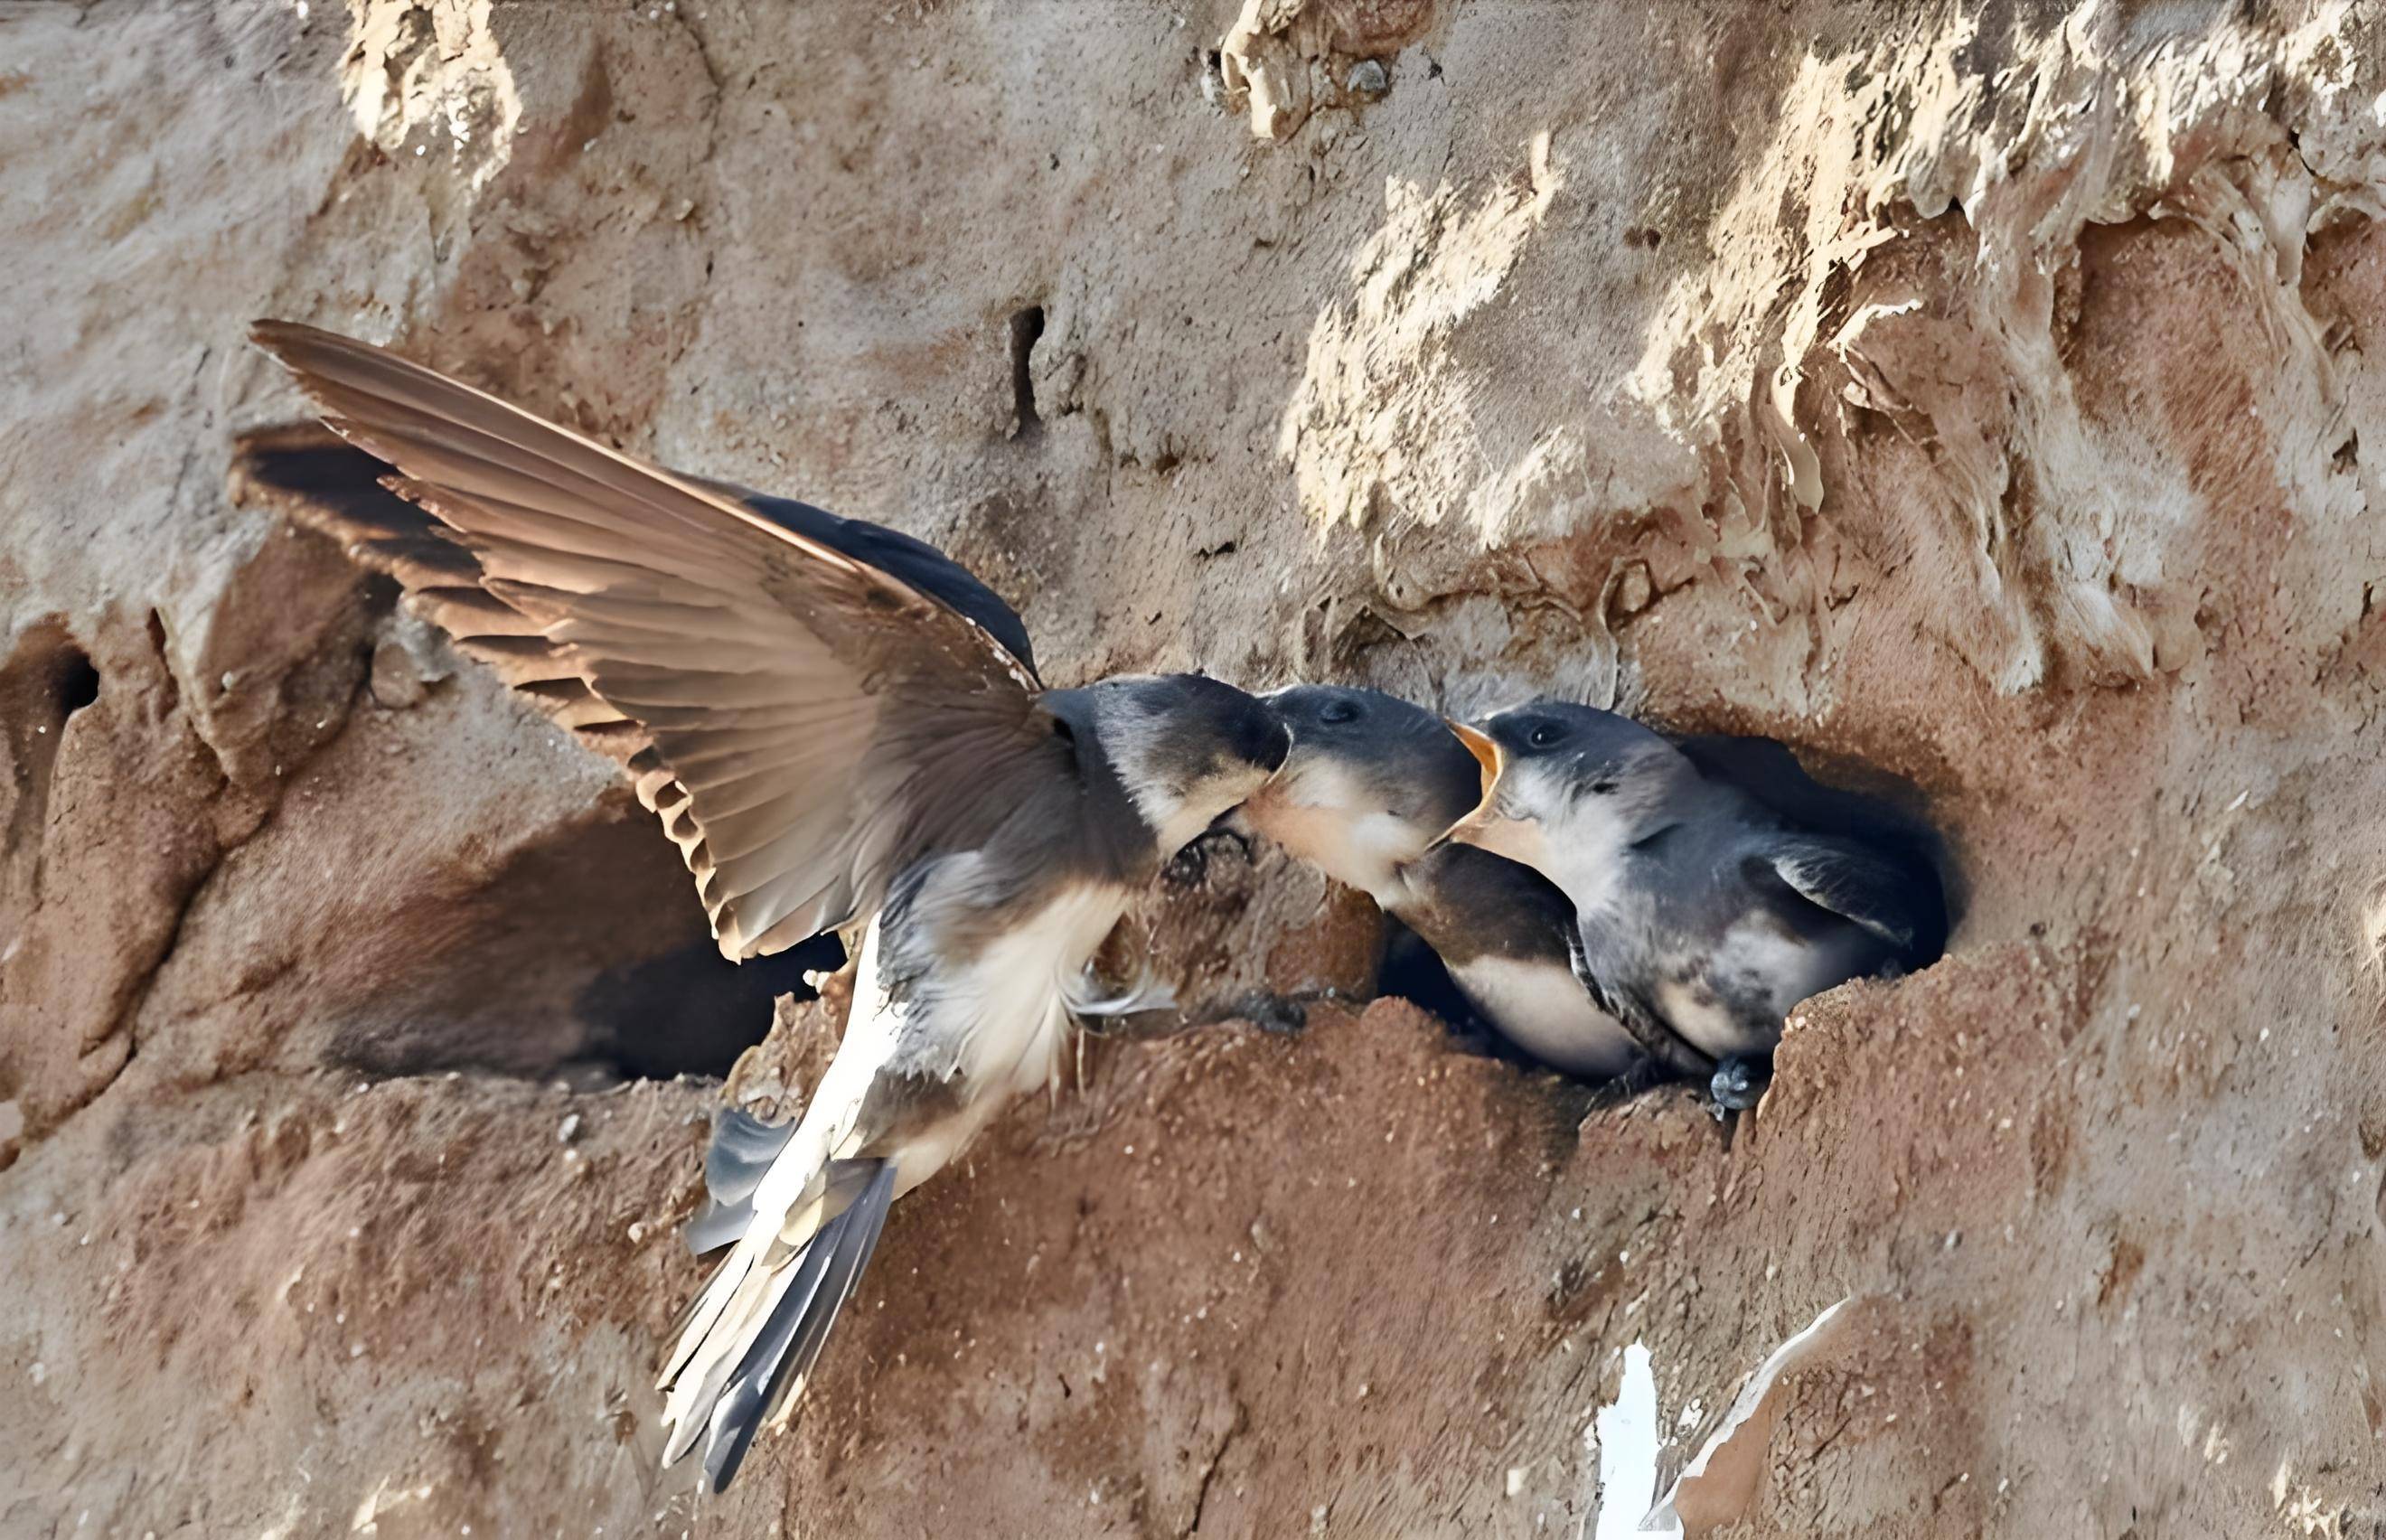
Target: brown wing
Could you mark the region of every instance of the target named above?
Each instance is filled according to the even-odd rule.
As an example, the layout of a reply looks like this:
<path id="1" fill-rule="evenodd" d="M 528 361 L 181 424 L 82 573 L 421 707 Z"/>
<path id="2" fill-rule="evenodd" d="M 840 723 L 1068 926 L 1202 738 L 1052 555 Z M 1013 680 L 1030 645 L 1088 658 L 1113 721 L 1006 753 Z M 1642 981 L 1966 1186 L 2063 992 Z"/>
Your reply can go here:
<path id="1" fill-rule="evenodd" d="M 458 651 L 487 667 L 587 745 L 624 763 L 634 777 L 670 779 L 643 728 L 592 695 L 561 647 L 548 642 L 534 623 L 484 590 L 479 560 L 443 523 L 386 488 L 387 466 L 316 424 L 257 429 L 238 436 L 228 481 L 234 503 L 270 511 L 332 537 L 358 565 L 397 580 L 408 608 L 445 630 Z"/>
<path id="2" fill-rule="evenodd" d="M 421 609 L 570 723 L 600 730 L 615 720 L 639 731 L 651 747 L 633 757 L 640 795 L 682 848 L 723 953 L 735 960 L 769 953 L 875 911 L 894 876 L 925 851 L 972 845 L 1040 778 L 1069 774 L 1070 762 L 1023 669 L 973 623 L 881 570 L 760 518 L 723 495 L 626 456 L 371 345 L 308 327 L 267 320 L 252 334 L 297 375 L 335 432 L 404 473 L 384 483 L 445 526 L 436 538 L 396 532 L 351 545 L 420 596 Z"/>

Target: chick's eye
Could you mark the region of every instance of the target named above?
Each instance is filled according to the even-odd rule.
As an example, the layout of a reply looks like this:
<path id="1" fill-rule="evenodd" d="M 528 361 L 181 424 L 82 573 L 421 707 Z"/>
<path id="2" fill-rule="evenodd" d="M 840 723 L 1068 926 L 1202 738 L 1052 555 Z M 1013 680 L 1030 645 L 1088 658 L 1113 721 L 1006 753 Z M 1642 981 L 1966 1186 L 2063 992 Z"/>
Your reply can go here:
<path id="1" fill-rule="evenodd" d="M 1536 725 L 1529 731 L 1528 741 L 1530 746 L 1540 748 L 1551 746 L 1563 737 L 1563 729 L 1555 723 L 1543 722 Z"/>
<path id="2" fill-rule="evenodd" d="M 1354 720 L 1359 714 L 1356 705 L 1349 701 L 1336 700 L 1324 705 L 1318 714 L 1318 720 L 1325 724 L 1340 724 Z"/>
<path id="3" fill-rule="evenodd" d="M 1591 793 L 1601 795 L 1611 794 L 1616 790 L 1618 783 L 1611 778 L 1602 778 L 1592 783 L 1589 788 Z"/>

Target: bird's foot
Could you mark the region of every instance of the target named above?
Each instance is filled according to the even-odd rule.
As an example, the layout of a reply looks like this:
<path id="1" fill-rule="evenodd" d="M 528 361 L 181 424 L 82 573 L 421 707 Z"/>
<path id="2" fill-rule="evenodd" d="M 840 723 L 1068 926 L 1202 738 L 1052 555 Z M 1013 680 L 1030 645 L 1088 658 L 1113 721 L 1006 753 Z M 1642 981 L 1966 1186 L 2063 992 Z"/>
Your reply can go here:
<path id="1" fill-rule="evenodd" d="M 1763 1068 L 1750 1059 L 1736 1057 L 1721 1060 L 1709 1082 L 1710 1112 L 1719 1121 L 1725 1121 L 1729 1113 L 1745 1110 L 1754 1106 L 1762 1095 L 1767 1077 Z"/>
<path id="2" fill-rule="evenodd" d="M 1250 838 L 1237 830 L 1214 824 L 1184 846 L 1163 870 L 1163 881 L 1170 888 L 1181 890 L 1199 886 L 1206 880 L 1214 848 L 1223 845 L 1233 845 L 1246 866 L 1253 859 L 1253 846 Z"/>

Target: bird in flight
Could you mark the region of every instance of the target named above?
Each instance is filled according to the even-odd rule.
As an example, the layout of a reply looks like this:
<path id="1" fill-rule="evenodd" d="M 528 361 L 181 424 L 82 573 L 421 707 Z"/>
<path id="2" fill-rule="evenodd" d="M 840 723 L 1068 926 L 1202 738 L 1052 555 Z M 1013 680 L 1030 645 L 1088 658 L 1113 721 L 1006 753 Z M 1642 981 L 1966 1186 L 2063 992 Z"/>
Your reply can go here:
<path id="1" fill-rule="evenodd" d="M 252 336 L 293 371 L 335 432 L 396 470 L 383 485 L 437 520 L 436 537 L 383 537 L 326 514 L 358 558 L 396 575 L 421 609 L 567 723 L 610 741 L 686 861 L 722 952 L 735 961 L 774 953 L 827 930 L 859 935 L 855 997 L 841 1046 L 798 1120 L 774 1128 L 738 1114 L 722 1120 L 707 1169 L 712 1197 L 690 1241 L 729 1253 L 683 1316 L 662 1366 L 668 1464 L 700 1446 L 707 1484 L 717 1492 L 735 1475 L 759 1429 L 791 1417 L 836 1315 L 874 1247 L 890 1204 L 954 1158 L 1015 1095 L 1053 1083 L 1088 962 L 1135 895 L 1175 853 L 1272 776 L 1290 741 L 1275 714 L 1237 688 L 1199 675 L 1116 676 L 1078 689 L 1045 689 L 1018 617 L 955 562 L 896 532 L 654 467 L 375 346 L 300 324 L 264 320 Z"/>

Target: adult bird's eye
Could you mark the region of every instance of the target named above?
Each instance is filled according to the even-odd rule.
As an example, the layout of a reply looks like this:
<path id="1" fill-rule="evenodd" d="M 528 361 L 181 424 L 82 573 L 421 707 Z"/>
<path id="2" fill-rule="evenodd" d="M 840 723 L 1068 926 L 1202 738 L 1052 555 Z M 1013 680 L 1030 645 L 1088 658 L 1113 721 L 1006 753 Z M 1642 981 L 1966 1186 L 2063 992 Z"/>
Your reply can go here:
<path id="1" fill-rule="evenodd" d="M 1318 720 L 1325 724 L 1339 724 L 1355 720 L 1359 714 L 1358 707 L 1354 703 L 1345 700 L 1332 700 L 1324 705 L 1318 714 Z"/>
<path id="2" fill-rule="evenodd" d="M 1529 731 L 1528 741 L 1530 746 L 1540 748 L 1551 746 L 1561 739 L 1563 730 L 1557 723 L 1544 722 L 1536 725 Z"/>
<path id="3" fill-rule="evenodd" d="M 1617 788 L 1618 783 L 1613 779 L 1601 779 L 1591 783 L 1589 789 L 1591 793 L 1603 795 L 1614 792 Z"/>

